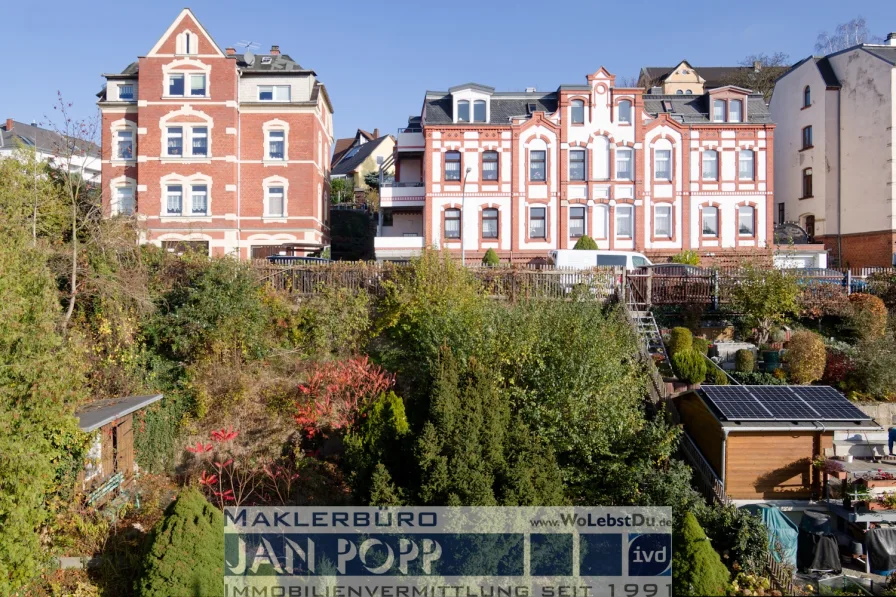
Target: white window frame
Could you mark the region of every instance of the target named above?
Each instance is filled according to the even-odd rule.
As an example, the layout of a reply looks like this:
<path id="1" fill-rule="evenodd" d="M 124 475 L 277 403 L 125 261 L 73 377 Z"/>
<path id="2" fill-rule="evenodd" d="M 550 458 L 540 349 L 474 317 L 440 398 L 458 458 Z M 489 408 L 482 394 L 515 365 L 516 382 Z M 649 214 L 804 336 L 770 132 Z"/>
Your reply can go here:
<path id="1" fill-rule="evenodd" d="M 633 120 L 633 101 L 626 99 L 620 101 L 617 105 L 618 120 L 620 124 L 632 124 Z M 623 111 L 622 108 L 623 104 L 627 105 L 627 114 L 623 115 Z"/>
<path id="2" fill-rule="evenodd" d="M 671 204 L 659 204 L 654 206 L 654 236 L 669 239 L 673 238 L 674 223 L 673 220 L 673 208 Z M 668 225 L 668 230 L 662 231 L 660 230 L 659 223 L 661 219 L 660 214 L 661 210 L 665 212 L 665 215 L 661 218 L 666 220 Z"/>
<path id="3" fill-rule="evenodd" d="M 189 214 L 192 216 L 204 216 L 208 215 L 208 186 L 204 183 L 191 183 L 189 187 L 190 206 L 190 210 Z M 196 211 L 196 198 L 204 194 L 205 198 L 205 203 L 203 211 Z M 202 191 L 196 190 L 205 187 Z"/>
<path id="4" fill-rule="evenodd" d="M 616 151 L 614 168 L 615 180 L 625 180 L 630 181 L 634 180 L 634 153 L 632 148 L 624 147 L 617 147 Z M 626 177 L 621 176 L 620 164 L 622 161 L 622 155 L 628 155 L 627 162 L 629 166 L 628 171 L 628 176 Z"/>
<path id="5" fill-rule="evenodd" d="M 285 165 L 289 159 L 289 123 L 279 119 L 268 121 L 263 124 L 263 149 L 262 147 L 263 163 L 270 165 Z M 270 147 L 272 139 L 272 133 L 282 133 L 283 137 L 283 158 L 271 158 Z"/>
<path id="6" fill-rule="evenodd" d="M 168 64 L 162 66 L 164 88 L 162 92 L 162 98 L 199 100 L 211 98 L 211 67 L 196 58 L 184 57 L 175 60 Z M 183 95 L 171 95 L 170 90 L 171 79 L 175 76 L 183 76 L 184 80 Z M 195 74 L 204 76 L 204 95 L 192 95 L 192 78 Z"/>
<path id="7" fill-rule="evenodd" d="M 728 122 L 733 123 L 740 123 L 744 122 L 744 104 L 743 100 L 737 99 L 730 99 L 728 102 Z M 735 113 L 734 107 L 739 107 L 739 112 Z"/>
<path id="8" fill-rule="evenodd" d="M 471 114 L 472 122 L 477 123 L 486 123 L 488 116 L 488 102 L 483 99 L 474 99 L 471 103 Z M 483 119 L 476 119 L 476 109 L 477 105 L 481 105 L 483 110 Z"/>
<path id="9" fill-rule="evenodd" d="M 456 122 L 465 123 L 471 122 L 472 116 L 472 99 L 461 99 L 456 102 L 457 107 Z M 460 114 L 460 109 L 462 104 L 465 104 L 467 109 L 467 119 L 461 119 Z"/>
<path id="10" fill-rule="evenodd" d="M 137 155 L 137 127 L 135 122 L 127 119 L 121 119 L 111 123 L 111 132 L 112 156 L 110 162 L 118 164 L 127 164 L 136 163 Z M 119 156 L 120 135 L 125 132 L 130 133 L 131 137 L 132 154 L 130 158 L 123 158 Z"/>
<path id="11" fill-rule="evenodd" d="M 571 101 L 570 108 L 570 123 L 574 125 L 579 125 L 585 123 L 585 101 L 578 99 L 576 99 Z M 578 120 L 576 116 L 576 111 L 580 109 L 581 111 L 581 116 Z"/>
<path id="12" fill-rule="evenodd" d="M 132 178 L 123 176 L 112 179 L 109 183 L 110 195 L 110 216 L 124 215 L 130 216 L 136 213 L 136 181 Z M 121 208 L 121 192 L 124 190 L 128 192 L 133 203 L 131 213 L 125 213 Z"/>
<path id="13" fill-rule="evenodd" d="M 586 206 L 582 205 L 574 205 L 569 207 L 568 216 L 568 229 L 570 238 L 580 238 L 583 236 L 588 235 L 588 210 Z M 582 223 L 582 230 L 581 234 L 573 234 L 572 224 L 574 220 L 573 215 L 573 210 L 577 210 L 581 209 L 583 215 L 581 219 Z"/>
<path id="14" fill-rule="evenodd" d="M 672 149 L 654 149 L 654 179 L 661 181 L 672 181 Z M 665 161 L 667 166 L 666 171 L 666 175 L 661 175 L 659 170 L 660 158 L 661 153 L 667 157 L 662 161 Z"/>
<path id="15" fill-rule="evenodd" d="M 207 222 L 211 216 L 213 207 L 213 192 L 212 177 L 199 173 L 188 176 L 172 174 L 164 176 L 160 179 L 161 195 L 161 218 L 199 219 Z M 180 213 L 168 212 L 168 190 L 169 186 L 181 186 L 181 198 Z M 205 211 L 201 213 L 193 213 L 193 188 L 205 186 Z"/>
<path id="16" fill-rule="evenodd" d="M 163 185 L 163 210 L 166 216 L 171 217 L 176 217 L 185 215 L 184 210 L 185 203 L 184 198 L 185 188 L 189 188 L 181 181 L 173 181 Z M 170 207 L 170 197 L 175 196 L 177 187 L 180 187 L 180 202 L 179 209 L 173 212 Z"/>
<path id="17" fill-rule="evenodd" d="M 210 155 L 211 145 L 209 131 L 208 127 L 204 126 L 196 126 L 194 127 L 190 127 L 190 157 L 207 157 Z M 205 138 L 205 154 L 198 154 L 194 153 L 195 145 L 194 141 L 200 138 Z M 203 128 L 205 132 L 200 132 Z"/>
<path id="18" fill-rule="evenodd" d="M 701 236 L 705 236 L 709 238 L 720 238 L 720 232 L 719 228 L 720 220 L 720 211 L 718 207 L 710 205 L 703 205 L 701 211 L 701 219 L 700 224 Z M 715 228 L 714 234 L 709 234 L 705 233 L 705 224 L 707 215 L 710 210 L 714 210 L 715 218 L 714 228 Z"/>
<path id="19" fill-rule="evenodd" d="M 291 85 L 257 85 L 257 95 L 258 101 L 262 102 L 285 103 L 291 102 Z M 270 90 L 271 94 L 271 99 L 262 99 L 263 90 Z M 278 99 L 278 91 L 282 91 L 284 88 L 286 91 L 284 100 L 282 96 Z"/>
<path id="20" fill-rule="evenodd" d="M 737 207 L 737 233 L 739 237 L 751 238 L 756 236 L 757 211 L 755 207 L 751 205 L 742 205 Z M 745 233 L 741 231 L 741 219 L 743 210 L 750 210 L 751 225 L 752 231 L 749 233 Z"/>
<path id="21" fill-rule="evenodd" d="M 137 101 L 137 93 L 136 91 L 137 87 L 135 82 L 129 82 L 125 83 L 120 83 L 117 85 L 118 101 Z M 125 87 L 131 87 L 131 98 L 122 98 L 122 89 Z"/>
<path id="22" fill-rule="evenodd" d="M 212 129 L 210 124 L 203 123 L 191 124 L 184 124 L 175 122 L 166 122 L 162 124 L 163 130 L 163 149 L 162 160 L 209 160 L 212 156 L 212 138 L 211 140 Z M 172 155 L 168 153 L 169 147 L 168 142 L 171 137 L 170 129 L 177 129 L 181 129 L 181 135 L 182 151 L 181 155 Z M 193 139 L 198 137 L 203 134 L 206 139 L 206 154 L 193 154 Z M 205 129 L 205 133 L 198 133 L 200 129 Z"/>
<path id="23" fill-rule="evenodd" d="M 288 216 L 288 207 L 289 181 L 285 177 L 279 176 L 271 176 L 263 180 L 264 199 L 263 212 L 263 218 L 275 220 L 285 220 Z M 272 196 L 271 191 L 275 189 L 282 189 L 282 213 L 274 213 L 271 209 L 271 200 Z"/>
<path id="24" fill-rule="evenodd" d="M 634 239 L 634 206 L 629 204 L 618 204 L 615 206 L 614 223 L 614 234 L 617 239 Z M 622 220 L 623 213 L 627 214 L 628 224 L 630 233 L 627 235 L 620 235 L 620 220 Z"/>
<path id="25" fill-rule="evenodd" d="M 170 158 L 181 159 L 185 157 L 186 139 L 186 131 L 190 128 L 183 125 L 173 124 L 167 124 L 165 128 L 163 140 L 165 151 L 163 157 Z M 170 151 L 171 147 L 170 140 L 179 137 L 181 140 L 181 154 L 171 154 Z M 179 129 L 180 133 L 172 133 L 172 129 Z"/>
<path id="26" fill-rule="evenodd" d="M 726 100 L 722 99 L 713 99 L 711 108 L 712 112 L 712 122 L 726 122 L 727 114 L 728 109 Z M 717 117 L 716 109 L 720 103 L 721 105 L 721 118 Z"/>
<path id="27" fill-rule="evenodd" d="M 742 149 L 738 151 L 738 180 L 745 181 L 754 181 L 756 178 L 756 153 L 750 149 Z M 743 160 L 744 156 L 750 155 L 749 163 L 751 172 L 749 177 L 742 176 L 741 163 L 748 160 Z"/>
<path id="28" fill-rule="evenodd" d="M 707 149 L 702 152 L 701 177 L 704 180 L 715 181 L 719 181 L 719 152 L 714 149 Z M 714 175 L 707 176 L 706 166 L 711 163 L 714 165 Z M 707 158 L 708 155 L 712 155 L 714 159 L 708 160 Z"/>

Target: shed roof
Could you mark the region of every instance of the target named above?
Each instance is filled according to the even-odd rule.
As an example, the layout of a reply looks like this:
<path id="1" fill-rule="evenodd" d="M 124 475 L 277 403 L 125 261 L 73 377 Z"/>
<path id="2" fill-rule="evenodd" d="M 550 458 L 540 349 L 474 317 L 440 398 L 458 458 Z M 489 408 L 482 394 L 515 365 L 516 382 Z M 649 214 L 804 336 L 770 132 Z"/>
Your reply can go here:
<path id="1" fill-rule="evenodd" d="M 141 396 L 133 396 L 101 400 L 80 407 L 75 413 L 79 420 L 79 426 L 82 431 L 88 432 L 99 428 L 117 419 L 130 414 L 162 399 L 162 394 Z"/>

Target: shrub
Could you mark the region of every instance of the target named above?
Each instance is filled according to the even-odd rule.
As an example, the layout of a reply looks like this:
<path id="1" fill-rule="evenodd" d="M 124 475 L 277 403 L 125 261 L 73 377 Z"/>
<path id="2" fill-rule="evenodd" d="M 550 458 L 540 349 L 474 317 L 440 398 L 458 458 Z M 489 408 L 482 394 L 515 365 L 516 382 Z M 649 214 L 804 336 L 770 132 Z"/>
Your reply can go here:
<path id="1" fill-rule="evenodd" d="M 669 340 L 667 345 L 670 355 L 674 356 L 677 352 L 690 350 L 693 346 L 693 336 L 691 332 L 688 328 L 680 327 L 676 327 L 671 330 Z"/>
<path id="2" fill-rule="evenodd" d="M 716 385 L 729 385 L 728 377 L 724 371 L 718 368 L 712 368 L 713 383 Z"/>
<path id="3" fill-rule="evenodd" d="M 678 377 L 682 380 L 692 384 L 702 383 L 706 377 L 707 369 L 706 359 L 696 350 L 692 348 L 687 350 L 681 350 L 673 354 L 672 359 L 672 363 Z"/>
<path id="4" fill-rule="evenodd" d="M 710 343 L 707 339 L 698 337 L 693 338 L 693 349 L 699 352 L 704 355 L 708 354 Z"/>
<path id="5" fill-rule="evenodd" d="M 847 317 L 847 325 L 858 338 L 880 338 L 886 333 L 888 314 L 887 309 L 883 301 L 879 298 L 869 294 L 857 293 L 849 296 L 850 306 Z"/>
<path id="6" fill-rule="evenodd" d="M 756 330 L 757 341 L 760 345 L 766 343 L 772 328 L 783 323 L 788 315 L 797 311 L 799 307 L 797 300 L 800 289 L 796 279 L 785 272 L 778 269 L 748 265 L 739 272 L 736 281 L 728 286 L 732 311 L 742 314 L 744 324 L 748 327 Z"/>
<path id="7" fill-rule="evenodd" d="M 493 248 L 489 248 L 484 255 L 482 261 L 483 265 L 490 266 L 496 266 L 500 264 L 500 260 L 497 254 Z"/>
<path id="8" fill-rule="evenodd" d="M 891 271 L 879 272 L 873 274 L 868 277 L 868 283 L 871 290 L 874 294 L 882 299 L 888 309 L 896 310 L 896 275 Z"/>
<path id="9" fill-rule="evenodd" d="M 786 385 L 788 381 L 776 377 L 772 374 L 764 372 L 741 372 L 735 371 L 730 374 L 737 382 L 743 385 Z"/>
<path id="10" fill-rule="evenodd" d="M 724 595 L 729 581 L 729 574 L 719 555 L 713 548 L 695 516 L 688 511 L 683 520 L 681 528 L 675 534 L 673 545 L 672 571 L 673 593 L 678 596 L 691 596 Z"/>
<path id="11" fill-rule="evenodd" d="M 823 383 L 834 386 L 838 386 L 845 381 L 848 376 L 856 369 L 850 356 L 843 352 L 830 347 L 826 348 L 826 358 L 825 371 L 822 379 Z"/>
<path id="12" fill-rule="evenodd" d="M 729 504 L 729 505 L 698 506 L 695 510 L 695 516 L 716 550 L 725 556 L 724 564 L 731 570 L 743 570 L 748 573 L 759 573 L 763 572 L 768 546 L 768 535 L 762 520 L 758 516 Z"/>
<path id="13" fill-rule="evenodd" d="M 154 528 L 144 557 L 142 574 L 137 583 L 137 593 L 142 597 L 167 597 L 175 595 L 223 595 L 224 535 L 223 531 L 224 523 L 222 513 L 208 502 L 198 490 L 190 488 L 182 491 L 177 500 L 166 509 L 165 516 Z"/>
<path id="14" fill-rule="evenodd" d="M 786 340 L 787 334 L 785 329 L 779 327 L 774 329 L 771 333 L 771 340 L 774 342 L 782 343 Z"/>
<path id="15" fill-rule="evenodd" d="M 896 397 L 896 350 L 894 350 L 894 343 L 896 339 L 892 333 L 887 333 L 884 337 L 875 339 L 867 339 L 860 342 L 857 347 L 854 358 L 856 379 L 862 389 L 877 399 L 889 400 Z"/>
<path id="16" fill-rule="evenodd" d="M 735 355 L 735 368 L 737 372 L 744 373 L 752 373 L 755 368 L 755 355 L 750 349 L 739 349 Z"/>
<path id="17" fill-rule="evenodd" d="M 697 266 L 700 262 L 699 254 L 695 251 L 691 250 L 685 250 L 678 253 L 671 258 L 671 262 L 674 263 L 684 264 Z"/>
<path id="18" fill-rule="evenodd" d="M 574 250 L 597 250 L 598 248 L 596 243 L 589 235 L 584 235 L 578 239 L 574 246 Z"/>
<path id="19" fill-rule="evenodd" d="M 826 362 L 826 353 L 823 340 L 818 334 L 808 331 L 800 331 L 793 334 L 783 359 L 789 366 L 790 377 L 793 382 L 799 384 L 808 384 L 819 379 L 823 376 Z"/>

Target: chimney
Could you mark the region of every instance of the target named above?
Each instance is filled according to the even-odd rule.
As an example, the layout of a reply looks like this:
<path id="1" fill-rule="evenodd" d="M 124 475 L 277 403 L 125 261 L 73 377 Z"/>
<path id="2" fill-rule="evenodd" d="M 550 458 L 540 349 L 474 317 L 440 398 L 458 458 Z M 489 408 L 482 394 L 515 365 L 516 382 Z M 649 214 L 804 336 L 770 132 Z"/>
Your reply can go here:
<path id="1" fill-rule="evenodd" d="M 231 47 L 226 47 L 228 48 L 225 48 L 226 55 L 231 56 L 236 54 L 236 52 L 235 48 Z"/>
<path id="2" fill-rule="evenodd" d="M 754 60 L 753 65 L 754 72 L 758 72 L 761 70 L 762 66 L 760 61 L 755 61 Z"/>
<path id="3" fill-rule="evenodd" d="M 375 128 L 373 132 L 373 137 L 374 139 L 378 139 L 379 137 L 379 129 L 377 128 Z"/>
<path id="4" fill-rule="evenodd" d="M 6 131 L 8 132 L 13 130 L 13 121 L 10 117 L 6 121 Z"/>
<path id="5" fill-rule="evenodd" d="M 271 55 L 280 55 L 280 52 L 279 45 L 272 45 L 270 52 Z"/>
<path id="6" fill-rule="evenodd" d="M 892 32 L 887 35 L 887 40 L 886 38 L 887 45 L 891 46 L 896 47 L 896 32 Z"/>

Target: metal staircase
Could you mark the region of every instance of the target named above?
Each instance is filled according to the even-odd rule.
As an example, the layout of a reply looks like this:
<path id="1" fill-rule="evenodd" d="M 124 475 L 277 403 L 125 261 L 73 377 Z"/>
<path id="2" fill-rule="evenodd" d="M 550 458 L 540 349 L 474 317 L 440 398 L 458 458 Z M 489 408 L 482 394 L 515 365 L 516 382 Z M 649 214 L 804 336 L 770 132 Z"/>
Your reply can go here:
<path id="1" fill-rule="evenodd" d="M 657 359 L 664 361 L 667 359 L 667 355 L 661 333 L 657 325 L 653 314 L 648 311 L 640 311 L 630 310 L 631 317 L 644 347 L 645 347 L 650 358 L 657 358 L 653 355 L 662 355 L 662 359 Z"/>

